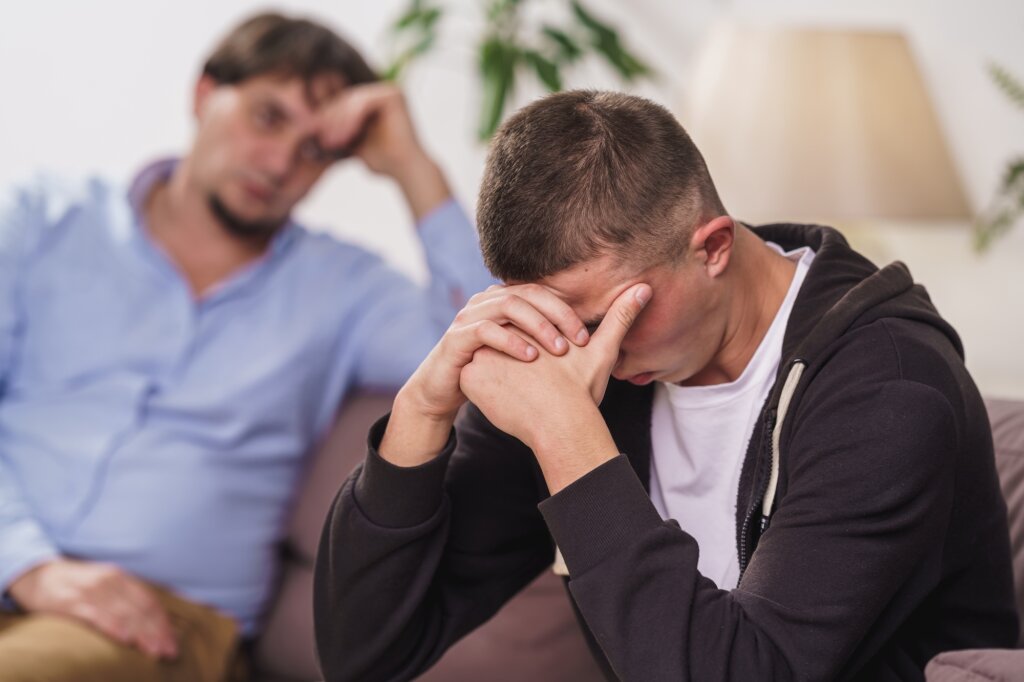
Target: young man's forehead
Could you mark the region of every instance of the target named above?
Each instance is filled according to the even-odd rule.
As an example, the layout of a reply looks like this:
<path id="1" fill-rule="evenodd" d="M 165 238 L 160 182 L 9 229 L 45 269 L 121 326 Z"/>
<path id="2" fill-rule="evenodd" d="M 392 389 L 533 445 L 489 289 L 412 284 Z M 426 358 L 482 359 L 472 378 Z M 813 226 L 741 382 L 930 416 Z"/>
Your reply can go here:
<path id="1" fill-rule="evenodd" d="M 543 278 L 538 282 L 559 294 L 570 305 L 590 301 L 614 288 L 624 288 L 643 274 L 623 264 L 619 258 L 610 254 L 603 255 L 583 261 L 563 270 Z"/>

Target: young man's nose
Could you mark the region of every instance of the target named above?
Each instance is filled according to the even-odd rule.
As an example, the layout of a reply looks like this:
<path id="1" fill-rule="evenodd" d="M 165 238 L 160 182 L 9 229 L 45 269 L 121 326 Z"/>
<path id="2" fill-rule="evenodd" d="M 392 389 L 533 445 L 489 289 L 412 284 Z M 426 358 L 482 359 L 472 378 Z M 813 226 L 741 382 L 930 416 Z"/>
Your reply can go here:
<path id="1" fill-rule="evenodd" d="M 618 379 L 622 379 L 625 377 L 618 375 L 623 365 L 625 354 L 621 349 L 619 351 L 611 373 L 614 378 Z"/>

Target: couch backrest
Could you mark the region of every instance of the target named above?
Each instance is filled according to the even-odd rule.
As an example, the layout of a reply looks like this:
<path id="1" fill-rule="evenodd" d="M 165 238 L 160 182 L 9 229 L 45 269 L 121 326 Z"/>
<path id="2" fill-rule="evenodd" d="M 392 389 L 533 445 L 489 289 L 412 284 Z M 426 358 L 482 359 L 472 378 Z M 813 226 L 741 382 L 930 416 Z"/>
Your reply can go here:
<path id="1" fill-rule="evenodd" d="M 313 569 L 321 531 L 330 506 L 342 483 L 365 456 L 367 433 L 373 422 L 390 410 L 394 394 L 381 392 L 359 392 L 348 396 L 331 431 L 313 457 L 293 513 L 287 541 L 289 556 L 282 566 L 279 588 L 262 636 L 258 640 L 254 655 L 257 679 L 319 680 L 321 675 L 316 661 L 312 609 Z"/>
<path id="2" fill-rule="evenodd" d="M 992 426 L 996 455 L 996 463 L 1003 494 L 1007 504 L 1013 562 L 1018 613 L 1024 626 L 1024 401 L 998 400 L 988 400 L 987 405 Z M 1022 627 L 1021 639 L 1017 646 L 1024 647 L 1024 627 Z"/>

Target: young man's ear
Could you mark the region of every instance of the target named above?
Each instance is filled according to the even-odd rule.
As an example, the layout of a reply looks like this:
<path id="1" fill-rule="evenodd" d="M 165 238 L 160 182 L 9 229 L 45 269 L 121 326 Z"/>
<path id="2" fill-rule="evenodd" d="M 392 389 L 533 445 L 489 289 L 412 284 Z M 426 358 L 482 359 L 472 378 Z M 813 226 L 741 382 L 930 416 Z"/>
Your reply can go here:
<path id="1" fill-rule="evenodd" d="M 695 228 L 690 244 L 690 250 L 710 277 L 716 277 L 723 273 L 728 265 L 735 239 L 735 223 L 730 216 L 719 216 Z"/>
<path id="2" fill-rule="evenodd" d="M 206 102 L 220 84 L 211 76 L 204 74 L 197 80 L 194 88 L 193 103 L 193 113 L 197 118 L 200 116 Z"/>

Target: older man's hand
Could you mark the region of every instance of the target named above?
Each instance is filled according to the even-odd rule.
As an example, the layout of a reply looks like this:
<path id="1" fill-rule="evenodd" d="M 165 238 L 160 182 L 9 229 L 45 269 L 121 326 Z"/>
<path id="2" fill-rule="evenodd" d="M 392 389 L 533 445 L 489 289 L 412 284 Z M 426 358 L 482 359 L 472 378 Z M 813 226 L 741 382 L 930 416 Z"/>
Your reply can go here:
<path id="1" fill-rule="evenodd" d="M 421 219 L 434 208 L 451 196 L 451 191 L 440 169 L 420 143 L 405 97 L 398 87 L 391 83 L 379 82 L 343 88 L 340 93 L 325 105 L 319 113 L 321 120 L 321 144 L 339 157 L 356 156 L 373 172 L 392 178 L 399 185 L 416 219 Z"/>
<path id="2" fill-rule="evenodd" d="M 60 615 L 76 619 L 87 624 L 120 643 L 135 647 L 153 658 L 175 658 L 178 653 L 177 639 L 168 616 L 153 590 L 143 582 L 115 566 L 102 563 L 59 558 L 35 567 L 17 578 L 8 589 L 12 597 L 25 611 Z"/>

